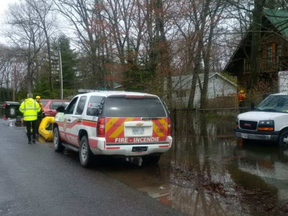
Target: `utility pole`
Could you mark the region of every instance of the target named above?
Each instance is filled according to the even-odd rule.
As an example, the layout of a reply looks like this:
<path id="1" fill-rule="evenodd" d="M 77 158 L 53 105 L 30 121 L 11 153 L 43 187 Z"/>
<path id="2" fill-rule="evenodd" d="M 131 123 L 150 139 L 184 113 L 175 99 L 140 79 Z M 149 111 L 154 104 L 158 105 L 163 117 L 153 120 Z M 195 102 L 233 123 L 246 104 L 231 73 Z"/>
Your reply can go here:
<path id="1" fill-rule="evenodd" d="M 60 47 L 58 51 L 59 60 L 59 64 L 60 78 L 60 96 L 62 100 L 63 98 L 63 77 L 62 64 L 61 51 Z"/>
<path id="2" fill-rule="evenodd" d="M 17 82 L 16 78 L 17 80 L 16 73 L 16 65 L 14 66 L 13 77 L 13 101 L 16 101 L 16 91 L 17 83 L 15 82 Z"/>

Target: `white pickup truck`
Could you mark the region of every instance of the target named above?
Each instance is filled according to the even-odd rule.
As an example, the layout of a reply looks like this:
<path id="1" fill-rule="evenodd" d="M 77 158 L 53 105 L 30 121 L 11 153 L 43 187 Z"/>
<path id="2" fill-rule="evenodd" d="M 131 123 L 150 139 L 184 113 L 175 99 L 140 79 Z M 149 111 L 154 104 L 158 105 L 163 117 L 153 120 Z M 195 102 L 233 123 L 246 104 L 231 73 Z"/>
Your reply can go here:
<path id="1" fill-rule="evenodd" d="M 238 115 L 236 123 L 236 128 L 234 129 L 236 136 L 241 138 L 245 141 L 250 140 L 276 141 L 278 145 L 284 147 L 288 147 L 288 93 L 279 93 L 277 94 L 271 94 L 265 99 L 252 111 L 246 112 Z"/>

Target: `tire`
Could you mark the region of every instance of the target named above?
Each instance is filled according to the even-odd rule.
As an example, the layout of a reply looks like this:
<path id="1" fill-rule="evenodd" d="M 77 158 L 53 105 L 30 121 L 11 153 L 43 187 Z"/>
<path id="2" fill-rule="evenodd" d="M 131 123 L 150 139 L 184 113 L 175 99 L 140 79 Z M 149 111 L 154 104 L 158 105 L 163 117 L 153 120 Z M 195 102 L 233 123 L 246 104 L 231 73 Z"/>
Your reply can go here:
<path id="1" fill-rule="evenodd" d="M 63 152 L 65 148 L 62 144 L 62 141 L 61 141 L 58 127 L 55 127 L 53 131 L 53 139 L 54 151 L 57 152 Z"/>
<path id="2" fill-rule="evenodd" d="M 148 156 L 144 156 L 142 157 L 143 163 L 143 164 L 148 165 L 154 165 L 158 164 L 158 163 L 160 159 L 161 155 L 146 155 Z"/>
<path id="3" fill-rule="evenodd" d="M 81 138 L 80 145 L 79 154 L 80 164 L 84 167 L 89 167 L 91 164 L 93 159 L 93 155 L 90 149 L 88 140 L 86 136 L 84 136 Z"/>
<path id="4" fill-rule="evenodd" d="M 288 146 L 288 129 L 286 129 L 281 132 L 277 142 L 277 144 L 279 147 L 283 147 L 287 148 Z"/>

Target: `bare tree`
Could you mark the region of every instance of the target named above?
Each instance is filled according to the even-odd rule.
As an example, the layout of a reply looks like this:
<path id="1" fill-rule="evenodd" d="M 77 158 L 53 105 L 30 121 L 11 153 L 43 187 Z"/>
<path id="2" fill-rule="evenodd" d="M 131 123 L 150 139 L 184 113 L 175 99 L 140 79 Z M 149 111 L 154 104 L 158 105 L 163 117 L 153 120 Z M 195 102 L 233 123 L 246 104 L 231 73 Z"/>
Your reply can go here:
<path id="1" fill-rule="evenodd" d="M 34 24 L 39 24 L 39 28 L 43 31 L 45 36 L 47 49 L 48 58 L 49 72 L 49 82 L 50 90 L 52 93 L 53 86 L 52 77 L 52 73 L 51 52 L 51 44 L 50 39 L 52 32 L 54 26 L 55 28 L 55 20 L 52 16 L 51 13 L 52 5 L 52 1 L 42 0 L 26 0 L 27 4 L 35 11 L 35 16 L 36 14 L 37 22 Z M 38 78 L 39 76 L 39 71 L 37 74 Z"/>
<path id="2" fill-rule="evenodd" d="M 97 20 L 101 19 L 100 15 L 101 7 L 98 6 L 100 2 L 97 0 L 53 0 L 59 12 L 65 16 L 73 25 L 79 39 L 79 41 L 82 47 L 89 56 L 91 60 L 90 60 L 92 76 L 93 78 L 90 85 L 94 85 L 96 80 L 96 87 L 104 87 L 105 85 L 104 72 L 100 66 L 99 58 L 97 56 L 97 51 L 99 48 L 99 35 L 94 33 L 96 28 L 95 25 L 97 25 Z"/>
<path id="3" fill-rule="evenodd" d="M 248 88 L 248 90 L 254 89 L 253 88 L 258 81 L 260 73 L 260 60 L 261 54 L 260 50 L 261 44 L 261 38 L 262 18 L 262 14 L 265 2 L 265 0 L 254 0 L 253 20 L 252 23 L 252 40 L 251 61 L 251 71 L 247 88 Z"/>
<path id="4" fill-rule="evenodd" d="M 21 51 L 21 55 L 25 57 L 27 64 L 27 81 L 28 92 L 32 92 L 33 88 L 33 78 L 35 74 L 35 71 L 39 69 L 37 63 L 35 66 L 35 62 L 37 62 L 38 55 L 40 51 L 43 47 L 45 42 L 45 38 L 43 38 L 43 32 L 41 28 L 39 28 L 40 24 L 34 11 L 32 7 L 24 2 L 18 4 L 14 4 L 10 5 L 7 15 L 7 23 L 10 27 L 10 29 L 6 31 L 6 34 L 10 39 L 13 45 L 17 47 Z"/>
<path id="5" fill-rule="evenodd" d="M 2 45 L 0 45 L 0 88 L 6 87 L 5 88 L 13 89 L 13 99 L 15 102 L 16 98 L 16 94 L 19 90 L 25 74 L 26 70 L 26 65 L 24 60 L 21 55 L 21 50 L 18 49 L 20 48 L 13 48 Z"/>

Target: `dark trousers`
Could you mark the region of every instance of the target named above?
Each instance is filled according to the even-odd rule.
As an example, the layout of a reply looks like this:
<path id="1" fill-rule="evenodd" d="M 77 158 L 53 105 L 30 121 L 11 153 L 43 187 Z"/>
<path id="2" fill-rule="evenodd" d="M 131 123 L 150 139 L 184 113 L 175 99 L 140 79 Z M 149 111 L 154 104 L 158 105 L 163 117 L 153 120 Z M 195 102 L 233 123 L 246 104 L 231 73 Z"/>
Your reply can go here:
<path id="1" fill-rule="evenodd" d="M 33 121 L 25 121 L 26 125 L 26 126 L 28 141 L 31 142 L 31 126 L 32 128 L 32 136 L 34 141 L 36 138 L 36 122 L 37 120 Z"/>
<path id="2" fill-rule="evenodd" d="M 37 117 L 36 124 L 36 134 L 39 134 L 38 129 L 39 131 L 39 127 L 43 117 L 41 113 L 40 115 L 39 112 Z"/>
<path id="3" fill-rule="evenodd" d="M 243 107 L 244 109 L 244 102 L 239 102 L 239 109 L 240 113 L 243 113 L 244 112 Z"/>

